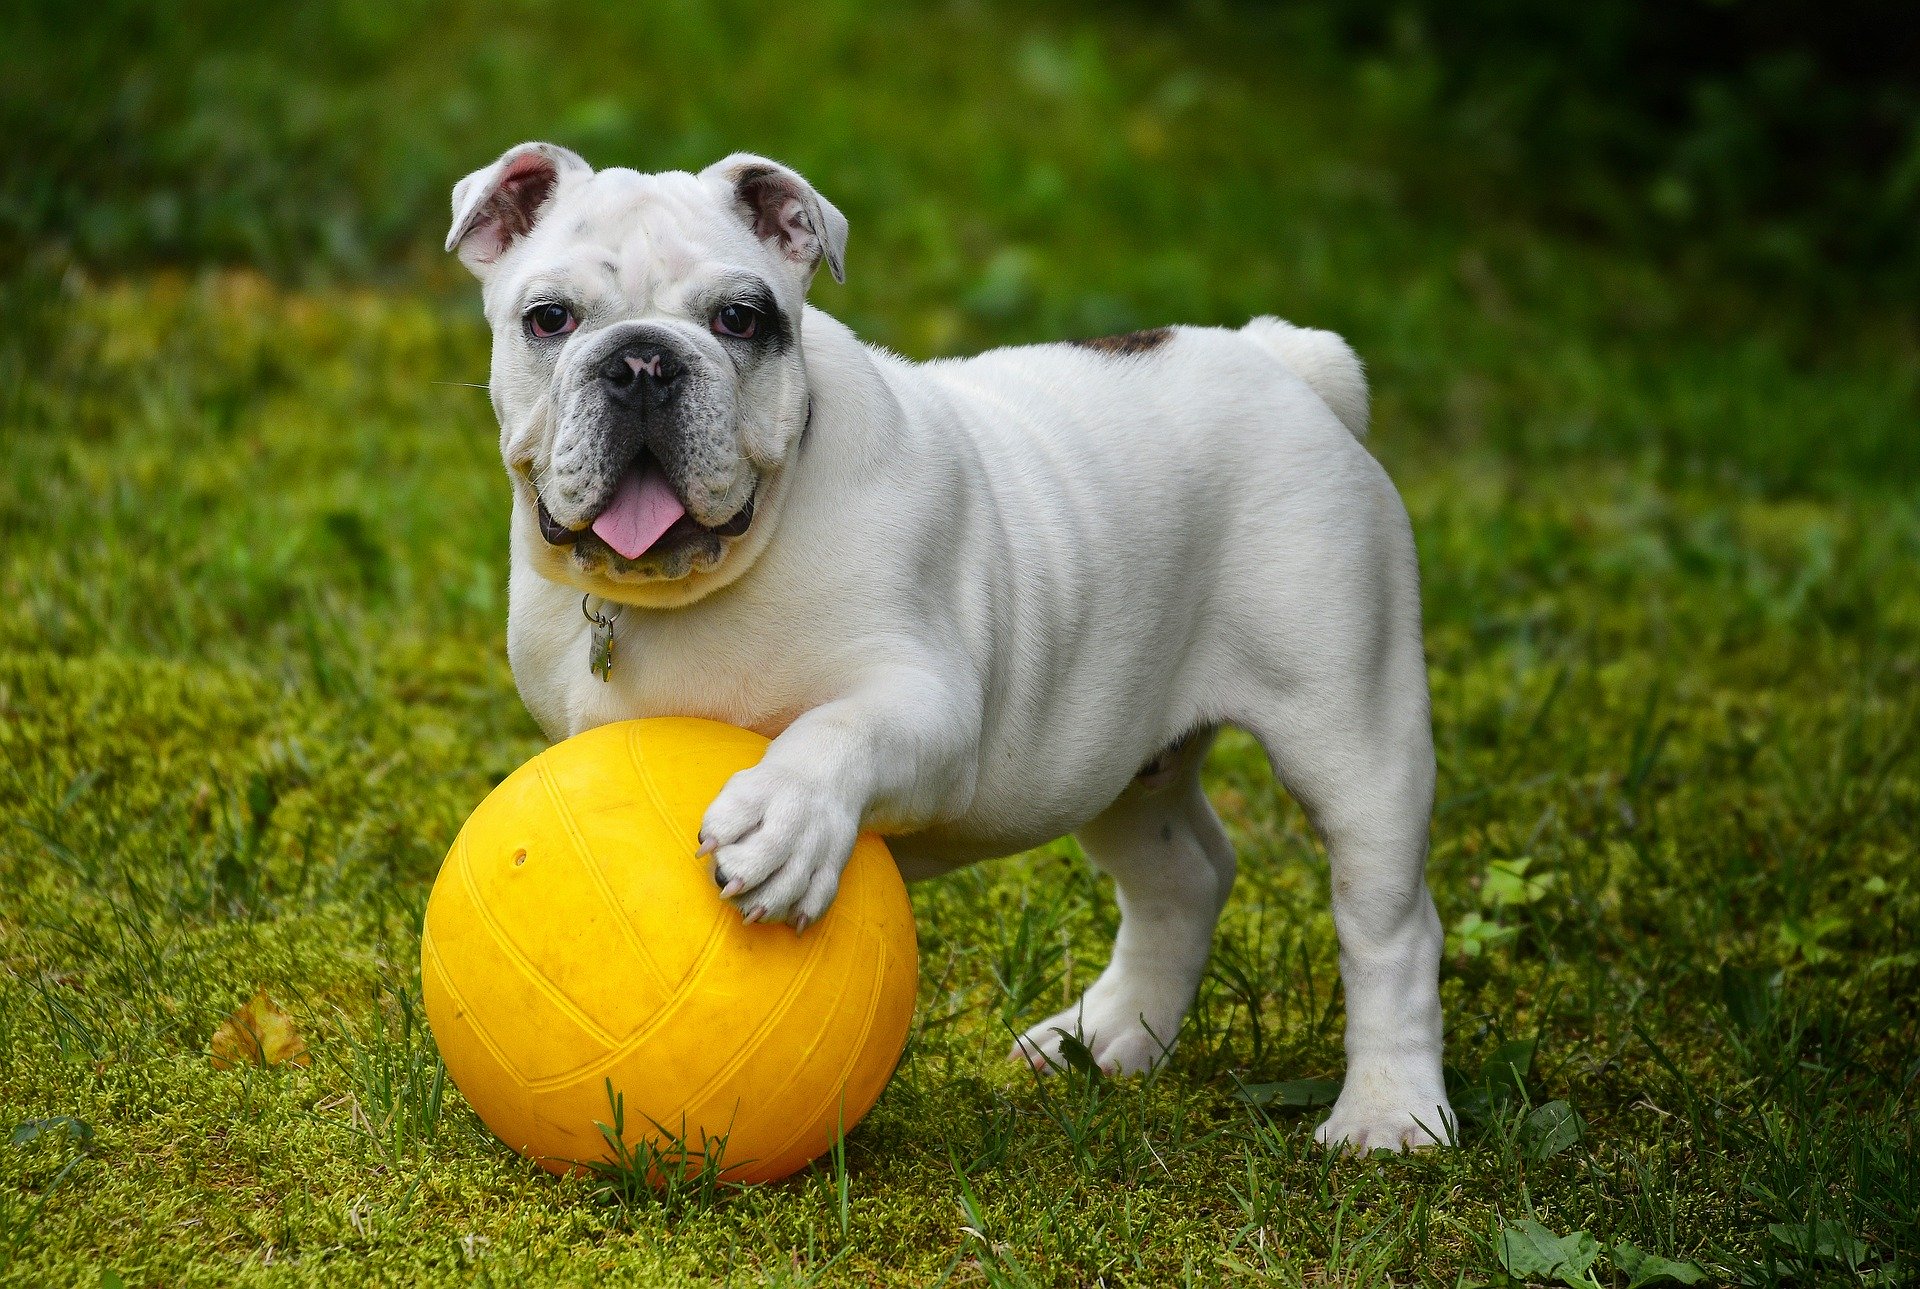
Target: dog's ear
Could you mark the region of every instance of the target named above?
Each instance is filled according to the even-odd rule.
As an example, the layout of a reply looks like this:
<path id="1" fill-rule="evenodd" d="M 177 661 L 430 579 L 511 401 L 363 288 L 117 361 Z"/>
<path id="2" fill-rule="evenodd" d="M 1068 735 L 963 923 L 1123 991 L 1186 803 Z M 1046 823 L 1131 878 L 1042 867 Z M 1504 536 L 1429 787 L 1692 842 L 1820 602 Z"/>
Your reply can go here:
<path id="1" fill-rule="evenodd" d="M 552 144 L 533 142 L 512 147 L 491 165 L 462 179 L 452 191 L 453 219 L 446 243 L 477 276 L 482 276 L 516 239 L 527 235 L 562 184 L 594 173 L 584 160 L 570 150 Z"/>
<path id="2" fill-rule="evenodd" d="M 848 229 L 846 217 L 795 171 L 763 156 L 738 152 L 703 170 L 699 178 L 718 187 L 755 234 L 811 273 L 824 260 L 835 282 L 845 282 L 844 258 Z"/>

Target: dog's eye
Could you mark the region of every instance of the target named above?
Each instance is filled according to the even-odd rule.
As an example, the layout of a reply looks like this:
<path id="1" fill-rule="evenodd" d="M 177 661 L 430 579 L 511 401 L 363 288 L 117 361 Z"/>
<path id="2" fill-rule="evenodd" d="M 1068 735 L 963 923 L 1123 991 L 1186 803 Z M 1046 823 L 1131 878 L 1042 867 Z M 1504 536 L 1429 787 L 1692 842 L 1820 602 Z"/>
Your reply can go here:
<path id="1" fill-rule="evenodd" d="M 758 311 L 744 304 L 732 303 L 720 308 L 713 317 L 712 328 L 718 334 L 735 338 L 752 338 L 757 332 L 760 316 Z"/>
<path id="2" fill-rule="evenodd" d="M 525 315 L 525 322 L 531 335 L 540 339 L 552 338 L 572 332 L 577 326 L 577 319 L 565 305 L 554 303 L 541 303 L 530 308 Z"/>

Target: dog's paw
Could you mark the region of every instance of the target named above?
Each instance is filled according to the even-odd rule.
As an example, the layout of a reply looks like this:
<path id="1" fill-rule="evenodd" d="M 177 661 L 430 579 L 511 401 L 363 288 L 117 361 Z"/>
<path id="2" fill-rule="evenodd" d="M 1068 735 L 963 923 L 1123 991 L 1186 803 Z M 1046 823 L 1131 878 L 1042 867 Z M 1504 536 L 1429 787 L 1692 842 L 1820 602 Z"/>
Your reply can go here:
<path id="1" fill-rule="evenodd" d="M 845 801 L 805 777 L 764 763 L 734 775 L 707 811 L 701 829 L 702 852 L 713 855 L 713 880 L 748 921 L 791 921 L 799 930 L 818 919 L 830 904 L 858 834 L 859 816 Z"/>
<path id="2" fill-rule="evenodd" d="M 1182 1017 L 1178 1009 L 1169 1014 L 1163 1005 L 1149 1010 L 1131 990 L 1102 991 L 1098 982 L 1077 1004 L 1029 1028 L 1016 1042 L 1009 1059 L 1024 1062 L 1042 1072 L 1067 1067 L 1066 1040 L 1069 1036 L 1082 1044 L 1097 1066 L 1111 1075 L 1145 1072 L 1164 1059 L 1172 1045 Z"/>
<path id="3" fill-rule="evenodd" d="M 1357 1079 L 1350 1073 L 1328 1119 L 1316 1129 L 1315 1140 L 1323 1145 L 1361 1156 L 1382 1148 L 1397 1153 L 1453 1143 L 1455 1119 L 1445 1096 L 1436 1086 L 1422 1087 L 1418 1081 L 1401 1080 L 1378 1074 Z"/>

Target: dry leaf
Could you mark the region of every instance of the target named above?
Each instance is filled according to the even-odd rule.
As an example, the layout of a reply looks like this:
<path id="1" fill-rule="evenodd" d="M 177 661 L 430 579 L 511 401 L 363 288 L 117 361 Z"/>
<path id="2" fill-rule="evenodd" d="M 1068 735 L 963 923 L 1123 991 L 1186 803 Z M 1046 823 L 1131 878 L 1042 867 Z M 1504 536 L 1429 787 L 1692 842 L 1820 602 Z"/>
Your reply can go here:
<path id="1" fill-rule="evenodd" d="M 310 1062 L 305 1043 L 289 1014 L 269 997 L 262 987 L 245 1005 L 234 1012 L 215 1030 L 211 1042 L 211 1061 L 216 1069 L 229 1069 L 244 1063 L 270 1066 L 285 1063 L 308 1067 Z"/>

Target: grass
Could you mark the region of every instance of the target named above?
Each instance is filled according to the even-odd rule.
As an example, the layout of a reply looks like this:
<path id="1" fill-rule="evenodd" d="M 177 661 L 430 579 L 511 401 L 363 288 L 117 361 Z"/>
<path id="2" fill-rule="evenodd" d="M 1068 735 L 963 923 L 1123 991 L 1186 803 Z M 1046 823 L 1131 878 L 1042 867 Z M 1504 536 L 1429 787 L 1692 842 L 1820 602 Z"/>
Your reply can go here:
<path id="1" fill-rule="evenodd" d="M 339 164 L 339 209 L 363 248 L 311 276 L 219 240 L 35 241 L 0 282 L 0 535 L 0 1132 L 0 1280 L 10 1283 L 1220 1283 L 1629 1282 L 1635 1251 L 1697 1265 L 1714 1283 L 1906 1283 L 1920 1258 L 1919 1024 L 1920 594 L 1915 325 L 1906 314 L 1834 319 L 1486 213 L 1487 194 L 1422 186 L 1446 159 L 1405 157 L 1346 82 L 1288 68 L 1262 18 L 1216 12 L 1194 34 L 1152 22 L 958 7 L 933 15 L 782 12 L 742 47 L 725 11 L 639 27 L 575 11 L 497 29 L 470 15 L 434 45 L 407 8 L 358 46 L 327 29 L 221 35 L 198 76 L 217 89 L 283 66 L 292 102 L 318 104 L 292 192 Z M 918 887 L 923 994 L 905 1062 L 877 1109 L 808 1175 L 746 1191 L 694 1184 L 657 1199 L 632 1173 L 556 1180 L 500 1148 L 446 1083 L 417 1008 L 418 917 L 445 846 L 487 788 L 541 745 L 503 662 L 504 493 L 485 396 L 486 342 L 470 287 L 432 257 L 445 184 L 522 134 L 557 133 L 600 159 L 676 163 L 756 146 L 801 163 L 853 220 L 850 283 L 818 298 L 872 338 L 921 356 L 1011 340 L 1270 311 L 1346 331 L 1373 366 L 1380 451 L 1407 495 L 1422 553 L 1441 780 L 1430 873 L 1450 936 L 1443 991 L 1463 1147 L 1406 1159 L 1338 1160 L 1311 1143 L 1343 1024 L 1323 854 L 1246 739 L 1222 739 L 1208 781 L 1243 858 L 1210 973 L 1169 1067 L 1130 1081 L 1072 1068 L 1044 1081 L 1003 1060 L 1015 1025 L 1063 1005 L 1103 965 L 1116 913 L 1070 842 Z M 304 1029 L 312 1066 L 215 1072 L 206 1049 L 217 1023 L 263 984 Z M 104 169 L 81 178 L 99 211 L 137 210 L 152 176 Z M 313 242 L 304 207 L 268 202 L 268 245 Z M 488 112 L 425 112 L 483 63 Z M 235 138 L 277 139 L 272 95 L 234 107 Z M 346 69 L 372 58 L 403 111 L 377 113 Z M 562 50 L 547 100 L 510 91 Z M 426 195 L 381 186 L 418 164 Z M 273 43 L 299 40 L 325 55 L 295 64 Z"/>

